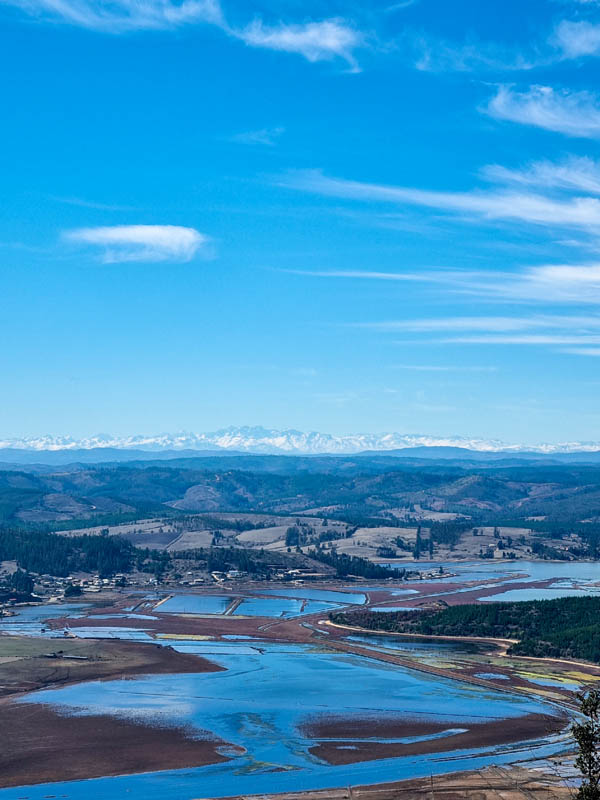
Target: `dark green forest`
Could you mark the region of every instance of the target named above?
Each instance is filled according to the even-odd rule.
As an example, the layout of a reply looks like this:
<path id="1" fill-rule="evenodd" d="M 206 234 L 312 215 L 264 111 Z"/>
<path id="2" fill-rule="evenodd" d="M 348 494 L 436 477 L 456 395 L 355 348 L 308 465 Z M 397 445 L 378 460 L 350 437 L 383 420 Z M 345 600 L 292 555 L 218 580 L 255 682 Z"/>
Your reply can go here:
<path id="1" fill-rule="evenodd" d="M 18 528 L 5 528 L 0 528 L 0 561 L 15 560 L 20 568 L 28 572 L 64 577 L 75 571 L 97 572 L 103 577 L 131 570 L 134 560 L 135 548 L 121 538 L 96 535 L 86 535 L 78 537 L 69 537 Z"/>
<path id="2" fill-rule="evenodd" d="M 0 561 L 15 560 L 19 569 L 17 576 L 25 573 L 44 574 L 63 577 L 78 571 L 97 573 L 102 577 L 109 577 L 119 573 L 127 573 L 134 569 L 154 574 L 160 580 L 171 567 L 175 571 L 178 562 L 191 562 L 190 566 L 211 572 L 235 569 L 254 575 L 259 574 L 268 579 L 273 569 L 303 567 L 310 563 L 303 555 L 270 553 L 261 549 L 252 550 L 230 547 L 213 547 L 179 551 L 173 556 L 166 551 L 152 550 L 136 547 L 120 537 L 101 535 L 85 535 L 73 537 L 19 528 L 0 527 Z M 363 559 L 354 559 L 355 568 L 359 569 Z M 369 562 L 365 562 L 367 569 L 376 568 Z"/>
<path id="3" fill-rule="evenodd" d="M 406 571 L 395 569 L 390 569 L 362 558 L 345 554 L 338 554 L 334 549 L 327 551 L 320 549 L 311 549 L 308 553 L 310 557 L 335 569 L 337 577 L 344 578 L 351 576 L 357 576 L 372 579 L 383 579 L 392 578 L 398 580 L 403 580 Z"/>
<path id="4" fill-rule="evenodd" d="M 510 647 L 509 653 L 516 655 L 577 659 L 600 663 L 600 597 L 572 597 L 552 600 L 471 604 L 449 607 L 440 611 L 379 612 L 363 610 L 330 614 L 331 618 L 336 623 L 361 627 L 380 632 L 401 632 L 426 635 L 461 636 L 513 639 L 519 640 Z"/>

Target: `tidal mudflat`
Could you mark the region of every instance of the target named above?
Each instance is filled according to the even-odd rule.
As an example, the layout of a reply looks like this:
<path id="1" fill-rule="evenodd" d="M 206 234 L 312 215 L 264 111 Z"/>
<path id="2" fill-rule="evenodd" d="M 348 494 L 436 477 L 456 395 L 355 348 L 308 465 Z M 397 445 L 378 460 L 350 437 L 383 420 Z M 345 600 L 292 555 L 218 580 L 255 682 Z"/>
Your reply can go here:
<path id="1" fill-rule="evenodd" d="M 218 749 L 229 760 L 192 769 L 52 784 L 51 793 L 74 799 L 93 794 L 96 798 L 168 796 L 174 798 L 210 797 L 371 783 L 500 763 L 518 758 L 527 739 L 527 754 L 548 755 L 563 746 L 555 735 L 566 723 L 558 709 L 535 699 L 463 683 L 350 654 L 336 653 L 311 645 L 261 643 L 256 647 L 214 643 L 211 658 L 225 670 L 215 673 L 141 676 L 128 680 L 93 682 L 35 692 L 22 699 L 22 705 L 45 706 L 68 718 L 108 718 L 166 730 L 186 730 L 192 739 L 199 737 L 229 744 L 229 749 Z M 174 647 L 188 653 L 205 651 L 203 643 L 177 642 Z M 33 799 L 49 794 L 49 786 L 27 787 L 27 797 Z M 0 797 L 22 797 L 22 790 L 5 789 Z"/>
<path id="2" fill-rule="evenodd" d="M 454 592 L 463 597 L 468 574 L 502 592 L 520 581 L 550 580 L 592 583 L 599 565 L 586 565 L 569 579 L 563 565 L 548 564 L 525 578 L 527 564 L 464 564 L 465 581 L 429 582 L 362 587 L 262 587 L 175 595 L 161 603 L 131 603 L 131 595 L 117 597 L 107 606 L 76 604 L 25 609 L 0 625 L 3 630 L 29 636 L 44 635 L 49 647 L 57 647 L 56 636 L 88 641 L 101 637 L 124 639 L 109 645 L 162 651 L 166 659 L 182 656 L 199 664 L 171 674 L 130 672 L 127 679 L 96 680 L 91 672 L 87 682 L 35 691 L 12 704 L 13 713 L 47 721 L 45 733 L 48 749 L 39 752 L 38 768 L 19 781 L 18 762 L 0 792 L 0 798 L 40 800 L 50 794 L 79 800 L 129 797 L 176 800 L 374 784 L 543 757 L 564 751 L 567 744 L 561 733 L 568 723 L 559 687 L 545 683 L 558 706 L 530 693 L 542 687 L 537 675 L 517 679 L 502 654 L 495 655 L 487 644 L 439 641 L 343 631 L 323 622 L 333 608 L 383 602 L 412 604 Z M 52 751 L 53 731 L 71 730 L 72 751 Z M 41 727 L 30 726 L 29 749 Z M 205 657 L 218 672 L 205 672 Z M 92 735 L 96 724 L 105 738 Z M 117 744 L 128 753 L 120 758 Z"/>

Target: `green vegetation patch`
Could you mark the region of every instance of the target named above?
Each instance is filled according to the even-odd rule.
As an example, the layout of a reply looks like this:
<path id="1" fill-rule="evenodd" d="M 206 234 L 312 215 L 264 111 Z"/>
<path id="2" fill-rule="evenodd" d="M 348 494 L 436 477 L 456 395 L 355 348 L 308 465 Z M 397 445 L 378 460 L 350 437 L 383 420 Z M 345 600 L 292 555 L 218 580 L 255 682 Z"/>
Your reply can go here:
<path id="1" fill-rule="evenodd" d="M 432 635 L 514 639 L 518 640 L 509 650 L 509 654 L 543 657 L 578 659 L 600 664 L 600 597 L 570 597 L 561 599 L 460 605 L 437 611 L 378 612 L 363 610 L 330 614 L 335 623 L 361 627 L 376 631 Z"/>

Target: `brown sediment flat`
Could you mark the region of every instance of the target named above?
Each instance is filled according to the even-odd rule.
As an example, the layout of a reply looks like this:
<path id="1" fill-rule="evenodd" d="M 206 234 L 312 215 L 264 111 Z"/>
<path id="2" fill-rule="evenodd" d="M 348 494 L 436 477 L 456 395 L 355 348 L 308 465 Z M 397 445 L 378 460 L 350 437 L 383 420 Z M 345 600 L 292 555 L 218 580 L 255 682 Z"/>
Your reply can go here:
<path id="1" fill-rule="evenodd" d="M 228 761 L 227 757 L 218 752 L 218 748 L 226 744 L 206 733 L 171 727 L 152 727 L 108 716 L 62 716 L 47 706 L 38 704 L 8 703 L 2 705 L 0 717 L 0 786 L 4 787 L 73 780 L 206 765 Z"/>
<path id="2" fill-rule="evenodd" d="M 369 738 L 400 738 L 429 735 L 439 733 L 452 727 L 467 727 L 464 725 L 452 722 L 438 722 L 434 720 L 412 718 L 407 716 L 395 715 L 391 714 L 375 717 L 362 716 L 358 717 L 350 717 L 327 715 L 320 716 L 307 720 L 300 728 L 302 735 L 308 738 L 323 739 L 350 738 L 354 739 Z"/>
<path id="3" fill-rule="evenodd" d="M 123 627 L 140 629 L 155 634 L 199 635 L 217 637 L 230 634 L 248 635 L 264 639 L 282 639 L 292 641 L 308 641 L 312 636 L 312 631 L 303 627 L 296 618 L 287 619 L 262 617 L 210 616 L 182 616 L 175 614 L 157 614 L 158 620 L 125 619 L 121 620 L 110 619 L 106 620 L 96 618 L 92 615 L 78 619 L 56 619 L 51 621 L 51 625 L 54 629 L 61 630 L 67 625 L 76 635 L 78 627 L 115 627 L 122 623 Z M 319 615 L 301 617 L 303 621 L 315 620 Z"/>
<path id="4" fill-rule="evenodd" d="M 17 661 L 0 664 L 0 697 L 57 685 L 102 679 L 120 678 L 149 673 L 156 674 L 199 673 L 223 671 L 223 667 L 199 656 L 177 652 L 170 648 L 151 643 L 141 643 L 121 640 L 65 639 L 35 639 L 1 636 L 0 648 L 18 647 L 22 642 L 28 653 Z M 56 658 L 48 658 L 43 655 L 56 653 Z"/>
<path id="5" fill-rule="evenodd" d="M 412 755 L 430 754 L 485 747 L 494 747 L 499 745 L 539 738 L 562 731 L 567 723 L 567 718 L 542 715 L 528 715 L 523 717 L 483 723 L 467 724 L 449 721 L 441 727 L 442 731 L 452 728 L 468 728 L 465 733 L 418 742 L 406 743 L 385 743 L 365 740 L 358 737 L 354 738 L 354 721 L 348 721 L 345 736 L 346 741 L 322 741 L 310 748 L 309 752 L 329 764 L 338 766 L 359 762 Z M 407 734 L 400 728 L 397 733 L 384 735 L 379 731 L 375 731 L 370 735 L 382 738 L 402 737 L 427 734 L 414 733 L 409 726 Z"/>
<path id="6" fill-rule="evenodd" d="M 474 587 L 471 591 L 445 596 L 442 599 L 449 605 L 462 605 L 475 602 L 482 598 L 502 593 L 509 590 L 547 588 L 551 586 L 556 582 L 556 578 L 552 578 L 533 582 L 517 582 L 506 585 L 501 584 L 491 587 L 483 589 Z"/>
<path id="7" fill-rule="evenodd" d="M 405 605 L 409 607 L 429 602 L 442 602 L 448 605 L 461 605 L 475 602 L 480 598 L 488 597 L 508 590 L 528 588 L 526 589 L 547 588 L 555 582 L 556 578 L 545 579 L 532 582 L 522 581 L 512 578 L 513 582 L 507 585 L 502 582 L 506 579 L 497 578 L 488 580 L 481 580 L 469 582 L 451 582 L 443 583 L 436 581 L 411 582 L 408 588 L 415 589 L 417 593 L 404 596 L 385 595 L 381 592 L 376 594 L 372 592 L 372 601 L 382 605 L 388 604 L 399 608 Z M 376 611 L 378 607 L 374 607 L 370 610 Z M 482 588 L 484 583 L 487 588 Z"/>

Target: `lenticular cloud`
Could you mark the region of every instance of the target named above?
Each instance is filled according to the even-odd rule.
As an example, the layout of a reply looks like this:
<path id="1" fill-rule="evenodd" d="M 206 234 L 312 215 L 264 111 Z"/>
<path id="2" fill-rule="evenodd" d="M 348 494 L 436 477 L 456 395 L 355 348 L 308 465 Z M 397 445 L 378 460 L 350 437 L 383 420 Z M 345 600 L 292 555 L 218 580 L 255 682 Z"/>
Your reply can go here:
<path id="1" fill-rule="evenodd" d="M 78 229 L 64 233 L 64 238 L 70 242 L 99 247 L 102 251 L 101 259 L 105 263 L 112 263 L 132 261 L 174 261 L 183 262 L 190 261 L 207 241 L 207 237 L 193 228 L 169 225 L 121 225 Z"/>

